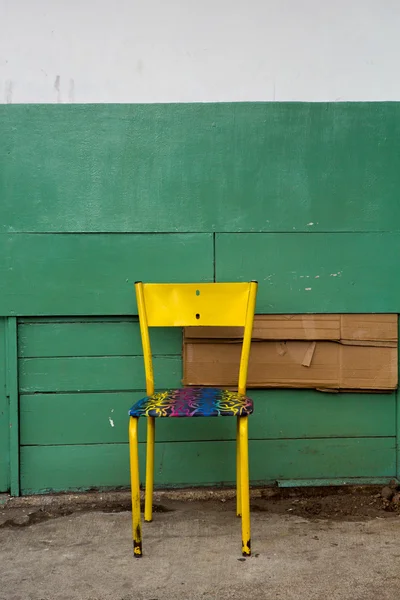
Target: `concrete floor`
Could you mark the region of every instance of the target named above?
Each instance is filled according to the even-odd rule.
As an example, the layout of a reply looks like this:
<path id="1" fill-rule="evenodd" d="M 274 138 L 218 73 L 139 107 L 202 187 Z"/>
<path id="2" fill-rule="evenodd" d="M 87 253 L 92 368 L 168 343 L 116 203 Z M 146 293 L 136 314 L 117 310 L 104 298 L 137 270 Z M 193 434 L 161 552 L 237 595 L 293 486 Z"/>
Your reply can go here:
<path id="1" fill-rule="evenodd" d="M 240 555 L 240 522 L 233 514 L 233 502 L 201 501 L 188 502 L 176 501 L 166 505 L 170 512 L 156 513 L 154 523 L 144 525 L 144 557 L 136 560 L 131 554 L 130 515 L 127 511 L 112 513 L 96 511 L 80 512 L 27 525 L 28 518 L 25 512 L 13 513 L 12 524 L 4 517 L 0 535 L 0 600 L 207 600 L 246 599 L 319 600 L 323 599 L 380 600 L 397 598 L 400 582 L 400 517 L 372 518 L 361 521 L 310 520 L 297 516 L 259 512 L 252 514 L 253 557 L 243 560 Z"/>

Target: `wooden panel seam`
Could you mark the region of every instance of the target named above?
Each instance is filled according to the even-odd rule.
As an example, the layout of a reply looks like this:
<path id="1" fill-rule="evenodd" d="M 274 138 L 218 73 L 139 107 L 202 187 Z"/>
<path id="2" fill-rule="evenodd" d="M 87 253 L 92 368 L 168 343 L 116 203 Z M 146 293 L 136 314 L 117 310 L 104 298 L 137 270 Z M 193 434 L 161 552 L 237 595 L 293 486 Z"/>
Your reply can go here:
<path id="1" fill-rule="evenodd" d="M 19 496 L 20 492 L 20 476 L 19 453 L 19 408 L 18 385 L 18 362 L 17 339 L 17 321 L 15 317 L 8 317 L 6 321 L 6 380 L 7 396 L 9 400 L 10 441 L 10 472 L 11 496 Z"/>

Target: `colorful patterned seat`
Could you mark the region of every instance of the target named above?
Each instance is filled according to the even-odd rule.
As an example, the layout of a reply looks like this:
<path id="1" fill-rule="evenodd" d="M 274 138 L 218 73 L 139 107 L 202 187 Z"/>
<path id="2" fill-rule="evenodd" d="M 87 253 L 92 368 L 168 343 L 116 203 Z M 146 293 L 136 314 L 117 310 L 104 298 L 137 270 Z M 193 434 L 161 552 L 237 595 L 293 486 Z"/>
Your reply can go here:
<path id="1" fill-rule="evenodd" d="M 253 411 L 253 403 L 251 399 L 244 395 L 234 392 L 217 388 L 203 387 L 194 387 L 157 392 L 138 401 L 129 411 L 129 415 L 133 417 L 147 416 L 152 417 L 192 417 L 249 416 Z"/>

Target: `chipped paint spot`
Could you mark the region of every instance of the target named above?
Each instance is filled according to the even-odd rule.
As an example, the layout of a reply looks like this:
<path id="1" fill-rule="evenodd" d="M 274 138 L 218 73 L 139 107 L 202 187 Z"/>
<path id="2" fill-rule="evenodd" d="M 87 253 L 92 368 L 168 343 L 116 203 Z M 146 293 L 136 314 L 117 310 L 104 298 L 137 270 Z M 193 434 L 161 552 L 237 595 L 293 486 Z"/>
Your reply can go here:
<path id="1" fill-rule="evenodd" d="M 109 419 L 109 420 L 111 427 L 114 427 L 114 423 L 113 418 L 112 420 L 110 416 Z"/>
<path id="2" fill-rule="evenodd" d="M 309 288 L 305 288 L 305 291 L 311 291 L 312 288 L 310 286 Z"/>
<path id="3" fill-rule="evenodd" d="M 316 279 L 320 277 L 318 274 L 317 276 L 315 276 Z"/>
<path id="4" fill-rule="evenodd" d="M 314 224 L 315 223 L 311 222 L 306 225 L 308 226 L 313 226 Z"/>

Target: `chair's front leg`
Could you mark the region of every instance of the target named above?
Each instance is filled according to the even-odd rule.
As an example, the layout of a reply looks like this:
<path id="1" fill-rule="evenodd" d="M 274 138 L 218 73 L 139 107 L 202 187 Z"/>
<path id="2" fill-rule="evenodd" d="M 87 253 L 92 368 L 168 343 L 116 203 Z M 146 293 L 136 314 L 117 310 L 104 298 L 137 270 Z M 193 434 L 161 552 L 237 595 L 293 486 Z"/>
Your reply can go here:
<path id="1" fill-rule="evenodd" d="M 145 509 L 144 518 L 146 522 L 151 522 L 152 520 L 153 497 L 154 479 L 154 459 L 155 437 L 155 417 L 147 417 L 147 437 L 146 460 L 146 475 L 145 498 Z"/>
<path id="2" fill-rule="evenodd" d="M 248 448 L 248 417 L 239 417 L 240 456 L 241 468 L 241 499 L 242 521 L 242 552 L 243 556 L 250 556 L 251 554 L 250 516 L 250 505 L 249 482 Z"/>
<path id="3" fill-rule="evenodd" d="M 138 418 L 131 416 L 129 426 L 130 465 L 132 505 L 132 517 L 133 539 L 133 548 L 135 557 L 142 557 L 142 542 L 141 525 L 140 502 L 140 489 L 139 466 L 138 441 Z"/>
<path id="4" fill-rule="evenodd" d="M 241 418 L 237 417 L 236 440 L 236 513 L 239 518 L 242 514 L 241 507 L 241 478 L 240 473 L 241 475 L 240 442 L 240 419 Z"/>

